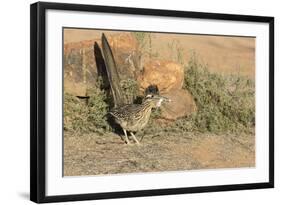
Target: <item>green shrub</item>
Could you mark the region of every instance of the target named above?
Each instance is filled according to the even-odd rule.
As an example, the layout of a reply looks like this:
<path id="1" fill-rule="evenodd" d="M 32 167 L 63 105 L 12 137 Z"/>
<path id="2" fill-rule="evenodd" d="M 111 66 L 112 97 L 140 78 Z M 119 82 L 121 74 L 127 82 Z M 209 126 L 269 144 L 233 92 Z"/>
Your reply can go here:
<path id="1" fill-rule="evenodd" d="M 197 130 L 201 131 L 220 132 L 224 131 L 233 132 L 249 131 L 255 124 L 255 86 L 254 81 L 245 77 L 232 75 L 223 75 L 215 73 L 211 73 L 206 67 L 198 62 L 194 54 L 191 60 L 185 70 L 184 87 L 191 92 L 196 102 L 199 111 L 194 115 L 192 115 L 192 120 Z"/>
<path id="2" fill-rule="evenodd" d="M 79 99 L 75 96 L 68 93 L 64 93 L 64 130 L 75 132 L 96 132 L 102 134 L 106 131 L 110 131 L 110 127 L 107 121 L 106 115 L 108 111 L 108 106 L 106 102 L 106 97 L 105 93 L 98 88 L 94 87 L 87 91 L 89 99 L 85 100 Z"/>
<path id="3" fill-rule="evenodd" d="M 121 80 L 120 84 L 121 86 L 121 88 L 125 97 L 126 102 L 124 103 L 129 104 L 133 103 L 137 96 L 138 92 L 138 84 L 136 80 L 130 78 L 126 78 L 126 79 Z"/>

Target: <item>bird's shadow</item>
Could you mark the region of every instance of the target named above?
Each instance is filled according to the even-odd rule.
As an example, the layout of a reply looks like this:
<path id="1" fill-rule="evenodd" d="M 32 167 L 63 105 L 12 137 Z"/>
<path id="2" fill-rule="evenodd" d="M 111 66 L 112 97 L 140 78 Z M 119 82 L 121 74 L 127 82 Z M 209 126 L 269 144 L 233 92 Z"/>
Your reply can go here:
<path id="1" fill-rule="evenodd" d="M 106 114 L 108 124 L 111 126 L 114 132 L 115 133 L 119 135 L 121 137 L 120 135 L 124 134 L 123 131 L 122 127 L 117 123 L 115 121 L 114 117 L 108 113 L 107 116 Z"/>

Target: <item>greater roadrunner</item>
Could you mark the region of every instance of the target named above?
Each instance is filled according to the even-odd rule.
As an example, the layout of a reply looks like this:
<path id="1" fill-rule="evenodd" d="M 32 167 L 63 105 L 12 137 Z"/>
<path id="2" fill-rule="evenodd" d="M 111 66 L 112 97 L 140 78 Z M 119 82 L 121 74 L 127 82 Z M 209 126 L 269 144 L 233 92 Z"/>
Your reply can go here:
<path id="1" fill-rule="evenodd" d="M 160 107 L 162 102 L 165 101 L 171 101 L 167 98 L 162 96 L 153 95 L 149 94 L 150 95 L 147 95 L 143 103 L 141 104 L 130 104 L 114 108 L 113 110 L 109 112 L 115 119 L 115 120 L 122 128 L 124 132 L 125 136 L 125 140 L 127 144 L 130 144 L 129 139 L 128 141 L 127 131 L 129 131 L 131 135 L 137 144 L 139 144 L 139 142 L 133 133 L 139 131 L 144 128 L 147 124 L 149 120 L 152 110 L 152 108 L 155 108 Z"/>
<path id="2" fill-rule="evenodd" d="M 120 80 L 118 72 L 111 48 L 104 34 L 102 34 L 102 49 L 104 57 L 107 74 L 112 93 L 114 100 L 114 108 L 108 113 L 114 117 L 116 123 L 120 125 L 125 135 L 125 140 L 127 144 L 130 144 L 127 134 L 128 130 L 136 143 L 139 144 L 139 142 L 135 136 L 133 132 L 136 132 L 144 128 L 148 122 L 153 108 L 160 107 L 162 102 L 167 101 L 171 101 L 167 98 L 157 94 L 153 95 L 154 94 L 147 94 L 144 100 L 141 104 L 129 104 L 125 105 L 124 96 L 120 84 Z"/>

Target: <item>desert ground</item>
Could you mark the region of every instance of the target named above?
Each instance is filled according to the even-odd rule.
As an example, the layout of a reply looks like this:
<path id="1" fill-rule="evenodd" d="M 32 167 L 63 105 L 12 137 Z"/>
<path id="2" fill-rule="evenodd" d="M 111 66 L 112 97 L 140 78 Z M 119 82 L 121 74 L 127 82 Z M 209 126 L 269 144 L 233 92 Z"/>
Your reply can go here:
<path id="1" fill-rule="evenodd" d="M 142 139 L 140 145 L 134 144 L 132 139 L 130 145 L 125 144 L 120 135 L 113 133 L 102 135 L 95 133 L 79 133 L 64 131 L 64 168 L 63 172 L 64 176 L 98 175 L 126 173 L 189 170 L 226 168 L 232 168 L 255 167 L 255 137 L 254 132 L 248 133 L 237 134 L 227 132 L 218 134 L 207 132 L 186 132 L 184 135 L 175 133 L 166 135 L 165 133 L 150 135 L 136 135 L 138 139 Z M 151 47 L 154 52 L 158 52 L 162 59 L 171 58 L 171 48 L 166 42 L 173 42 L 173 48 L 178 49 L 183 48 L 182 52 L 185 65 L 190 57 L 190 51 L 196 51 L 201 60 L 207 63 L 209 70 L 213 72 L 228 75 L 232 74 L 244 76 L 254 80 L 255 74 L 255 38 L 234 37 L 222 36 L 190 35 L 172 34 L 168 36 L 167 35 L 152 33 L 152 40 Z M 100 38 L 102 31 L 75 29 L 68 29 L 64 31 L 64 43 L 68 44 Z M 119 32 L 109 32 L 108 30 L 107 34 L 113 34 Z"/>
<path id="2" fill-rule="evenodd" d="M 152 137 L 145 135 L 140 145 L 133 144 L 128 145 L 123 142 L 118 135 L 113 133 L 109 136 L 101 136 L 92 134 L 65 136 L 64 141 L 64 176 L 96 175 L 128 173 L 170 171 L 226 168 L 249 167 L 255 166 L 255 141 L 253 135 L 222 135 L 195 133 L 190 133 L 186 136 L 178 135 L 164 135 Z"/>

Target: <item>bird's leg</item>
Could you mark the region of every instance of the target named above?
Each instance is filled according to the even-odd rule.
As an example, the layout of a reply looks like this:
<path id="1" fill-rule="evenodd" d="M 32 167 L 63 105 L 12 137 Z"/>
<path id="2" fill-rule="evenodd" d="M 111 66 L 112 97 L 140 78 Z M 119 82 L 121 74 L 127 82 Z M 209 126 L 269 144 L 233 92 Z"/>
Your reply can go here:
<path id="1" fill-rule="evenodd" d="M 125 135 L 125 140 L 127 144 L 130 144 L 127 134 L 127 132 L 124 128 L 123 131 Z"/>
<path id="2" fill-rule="evenodd" d="M 137 144 L 141 144 L 139 142 L 133 133 L 134 132 L 130 132 L 131 134 L 131 135 Z"/>

